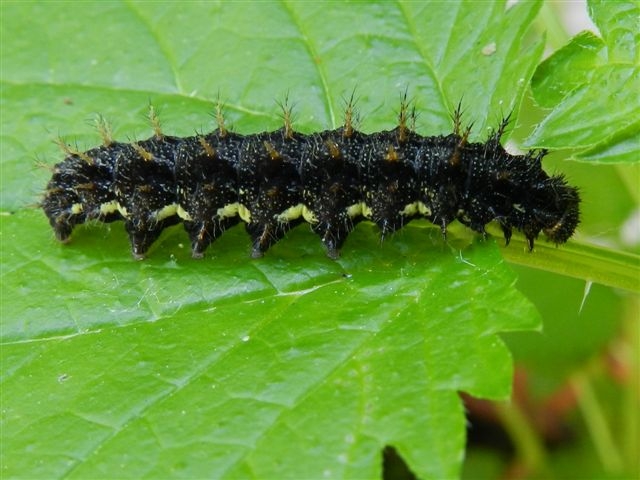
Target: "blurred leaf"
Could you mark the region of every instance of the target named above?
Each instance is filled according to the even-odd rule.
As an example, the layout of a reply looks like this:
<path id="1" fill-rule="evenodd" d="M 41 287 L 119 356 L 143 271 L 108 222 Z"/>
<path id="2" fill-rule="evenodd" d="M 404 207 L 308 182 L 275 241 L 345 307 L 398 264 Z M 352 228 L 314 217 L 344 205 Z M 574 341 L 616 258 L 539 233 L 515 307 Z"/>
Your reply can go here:
<path id="1" fill-rule="evenodd" d="M 2 183 L 0 203 L 2 274 L 2 474 L 7 477 L 187 477 L 330 478 L 380 477 L 381 449 L 392 444 L 414 472 L 427 479 L 456 476 L 463 458 L 465 421 L 457 390 L 495 399 L 508 396 L 512 369 L 510 356 L 496 332 L 538 328 L 538 314 L 514 287 L 515 279 L 493 242 L 472 241 L 462 228 L 443 245 L 438 229 L 416 223 L 381 246 L 371 226 L 361 225 L 347 242 L 340 262 L 325 259 L 318 240 L 303 229 L 295 230 L 260 262 L 247 260 L 248 241 L 239 228 L 227 232 L 200 263 L 190 259 L 180 227 L 166 231 L 144 264 L 131 261 L 121 223 L 78 228 L 71 246 L 55 245 L 43 214 L 30 210 L 49 173 L 32 168 L 34 157 L 50 165 L 62 157 L 50 140 L 60 132 L 83 149 L 99 141 L 89 124 L 97 111 L 114 121 L 116 137 L 134 139 L 149 135 L 143 116 L 149 102 L 159 109 L 166 132 L 183 135 L 205 128 L 218 91 L 226 102 L 227 122 L 243 133 L 277 128 L 281 122 L 273 102 L 287 95 L 296 100 L 296 126 L 305 132 L 339 125 L 344 98 L 356 87 L 365 131 L 391 127 L 399 96 L 408 84 L 421 112 L 419 127 L 430 135 L 450 131 L 452 109 L 462 98 L 468 120 L 474 120 L 478 139 L 506 112 L 517 109 L 541 52 L 541 42 L 524 46 L 520 43 L 540 3 L 524 2 L 505 10 L 504 3 L 413 3 L 357 5 L 308 3 L 88 3 L 66 4 L 10 3 L 2 5 Z"/>

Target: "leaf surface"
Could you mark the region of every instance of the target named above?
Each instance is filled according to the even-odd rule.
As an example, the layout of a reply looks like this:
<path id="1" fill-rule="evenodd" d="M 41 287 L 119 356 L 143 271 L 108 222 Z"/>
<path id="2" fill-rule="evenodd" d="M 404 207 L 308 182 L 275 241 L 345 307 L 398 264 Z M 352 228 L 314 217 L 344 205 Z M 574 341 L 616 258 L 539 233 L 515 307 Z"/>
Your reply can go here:
<path id="1" fill-rule="evenodd" d="M 226 102 L 226 122 L 244 133 L 276 128 L 282 123 L 273 102 L 287 95 L 295 100 L 296 126 L 305 132 L 340 125 L 344 98 L 355 88 L 365 132 L 392 126 L 400 95 L 407 86 L 419 105 L 419 130 L 428 135 L 451 131 L 450 113 L 461 98 L 477 139 L 505 113 L 516 109 L 541 53 L 541 43 L 519 44 L 539 6 L 536 1 L 505 8 L 504 4 L 379 4 L 359 6 L 288 3 L 284 4 L 105 3 L 74 4 L 73 14 L 62 4 L 2 4 L 2 302 L 2 469 L 4 476 L 51 477 L 375 478 L 381 475 L 381 449 L 392 444 L 420 478 L 457 476 L 463 455 L 465 419 L 457 392 L 502 399 L 509 393 L 512 369 L 510 355 L 496 333 L 538 327 L 538 317 L 532 306 L 513 286 L 515 278 L 491 240 L 484 242 L 457 228 L 443 244 L 438 228 L 417 221 L 381 245 L 374 227 L 365 223 L 355 230 L 338 262 L 325 258 L 317 237 L 300 227 L 258 261 L 247 260 L 248 240 L 240 228 L 227 231 L 200 262 L 189 259 L 186 236 L 179 226 L 166 231 L 143 264 L 131 261 L 122 224 L 85 226 L 76 231 L 71 245 L 56 245 L 42 214 L 31 208 L 49 173 L 32 168 L 34 157 L 50 165 L 62 158 L 50 141 L 58 133 L 85 149 L 100 141 L 89 124 L 96 111 L 113 120 L 116 138 L 140 139 L 150 134 L 143 118 L 149 102 L 159 109 L 165 132 L 182 135 L 206 128 L 218 91 Z"/>
<path id="2" fill-rule="evenodd" d="M 530 147 L 558 149 L 567 148 L 578 149 L 574 159 L 603 163 L 640 162 L 640 125 L 637 120 L 640 116 L 640 36 L 638 28 L 640 9 L 637 2 L 625 1 L 612 3 L 599 0 L 591 0 L 589 4 L 590 16 L 601 32 L 601 38 L 588 31 L 576 35 L 567 45 L 555 52 L 538 66 L 532 81 L 533 94 L 539 104 L 553 109 L 524 143 Z"/>

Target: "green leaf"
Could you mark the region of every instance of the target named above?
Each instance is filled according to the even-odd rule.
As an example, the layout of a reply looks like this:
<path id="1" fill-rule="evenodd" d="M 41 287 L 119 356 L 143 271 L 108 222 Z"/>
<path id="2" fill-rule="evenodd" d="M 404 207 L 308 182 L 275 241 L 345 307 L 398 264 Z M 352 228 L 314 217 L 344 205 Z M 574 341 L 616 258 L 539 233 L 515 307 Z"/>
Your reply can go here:
<path id="1" fill-rule="evenodd" d="M 325 471 L 344 478 L 379 476 L 380 449 L 393 443 L 417 473 L 433 478 L 455 475 L 464 443 L 464 422 L 457 389 L 492 398 L 507 396 L 512 372 L 508 351 L 493 332 L 536 327 L 534 309 L 512 286 L 514 277 L 495 249 L 481 242 L 443 253 L 437 230 L 411 227 L 380 248 L 370 228 L 359 229 L 340 263 L 324 259 L 311 233 L 297 230 L 261 262 L 248 262 L 241 232 L 231 230 L 221 242 L 219 257 L 202 263 L 190 260 L 177 229 L 168 234 L 150 261 L 140 264 L 128 260 L 124 232 L 116 226 L 94 240 L 83 234 L 72 248 L 52 248 L 51 235 L 34 222 L 35 212 L 3 217 L 3 264 L 12 266 L 3 274 L 4 296 L 17 300 L 2 303 L 5 473 L 31 472 L 31 476 L 158 476 L 164 473 L 183 476 L 273 476 L 285 472 L 293 478 L 321 476 Z M 34 259 L 32 254 L 47 247 L 49 255 Z"/>
<path id="2" fill-rule="evenodd" d="M 514 288 L 515 276 L 505 264 L 494 241 L 483 242 L 460 228 L 443 244 L 438 228 L 415 222 L 381 246 L 374 228 L 359 225 L 336 263 L 324 257 L 318 238 L 303 228 L 296 229 L 258 262 L 247 259 L 249 243 L 240 227 L 225 233 L 201 262 L 190 260 L 184 232 L 178 227 L 166 231 L 143 264 L 132 262 L 122 224 L 84 226 L 76 231 L 71 245 L 56 245 L 42 213 L 30 209 L 49 174 L 32 168 L 34 157 L 51 166 L 62 157 L 50 140 L 59 132 L 83 149 L 100 141 L 89 124 L 96 111 L 113 120 L 116 138 L 135 139 L 149 135 L 143 116 L 150 101 L 160 112 L 165 132 L 182 135 L 206 128 L 218 91 L 226 102 L 226 121 L 242 133 L 276 128 L 282 123 L 273 104 L 287 94 L 296 101 L 297 127 L 306 132 L 340 125 L 343 100 L 355 87 L 365 131 L 391 127 L 399 96 L 408 85 L 421 110 L 419 129 L 428 135 L 451 131 L 450 112 L 461 99 L 478 138 L 504 114 L 517 108 L 540 56 L 542 43 L 520 44 L 540 3 L 524 2 L 505 10 L 504 3 L 412 3 L 357 5 L 306 3 L 105 3 L 65 4 L 8 3 L 2 5 L 2 194 L 1 200 L 2 472 L 5 477 L 53 477 L 380 478 L 382 449 L 392 444 L 420 478 L 457 476 L 463 456 L 465 419 L 457 391 L 490 398 L 504 398 L 509 394 L 512 369 L 510 355 L 497 333 L 539 327 L 538 316 L 529 302 Z"/>
<path id="3" fill-rule="evenodd" d="M 604 46 L 604 41 L 591 32 L 585 31 L 572 38 L 570 42 L 539 65 L 532 79 L 532 85 L 536 100 L 539 105 L 550 108 L 556 106 L 562 99 L 573 91 L 591 80 L 596 69 L 603 64 L 606 64 L 606 59 L 601 59 Z"/>
<path id="4" fill-rule="evenodd" d="M 551 148 L 576 147 L 591 147 L 613 137 L 617 132 L 630 130 L 640 113 L 640 100 L 637 94 L 640 89 L 640 66 L 608 65 L 593 72 L 590 82 L 574 90 L 545 118 L 527 141 L 531 146 Z M 629 132 L 631 140 L 638 140 L 638 129 Z"/>
<path id="5" fill-rule="evenodd" d="M 640 120 L 626 128 L 613 134 L 612 138 L 607 139 L 593 147 L 580 152 L 573 158 L 593 163 L 638 163 L 638 154 L 640 150 Z"/>
<path id="6" fill-rule="evenodd" d="M 640 35 L 637 28 L 640 9 L 635 1 L 609 2 L 593 1 L 589 3 L 591 17 L 601 30 L 602 39 L 589 32 L 583 32 L 575 37 L 565 46 L 553 54 L 538 67 L 532 81 L 533 93 L 539 105 L 554 108 L 524 143 L 530 147 L 559 149 L 564 148 L 583 149 L 574 158 L 584 160 L 604 162 L 621 162 L 638 161 L 640 157 L 640 128 L 636 120 L 640 115 L 640 54 Z"/>
<path id="7" fill-rule="evenodd" d="M 637 2 L 629 1 L 609 2 L 605 0 L 588 0 L 590 16 L 600 31 L 607 44 L 608 54 L 610 62 L 631 63 L 637 64 L 640 60 L 640 40 L 639 21 L 640 7 Z"/>

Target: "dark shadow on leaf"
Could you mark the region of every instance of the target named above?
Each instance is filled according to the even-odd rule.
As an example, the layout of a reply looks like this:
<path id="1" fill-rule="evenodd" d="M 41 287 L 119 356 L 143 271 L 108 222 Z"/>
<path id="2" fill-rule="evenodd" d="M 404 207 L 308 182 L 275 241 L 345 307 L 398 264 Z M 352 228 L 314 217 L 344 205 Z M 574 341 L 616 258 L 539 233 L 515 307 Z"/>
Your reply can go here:
<path id="1" fill-rule="evenodd" d="M 386 446 L 382 452 L 383 467 L 382 476 L 383 480 L 417 480 L 416 476 L 409 468 L 404 460 L 393 446 Z"/>

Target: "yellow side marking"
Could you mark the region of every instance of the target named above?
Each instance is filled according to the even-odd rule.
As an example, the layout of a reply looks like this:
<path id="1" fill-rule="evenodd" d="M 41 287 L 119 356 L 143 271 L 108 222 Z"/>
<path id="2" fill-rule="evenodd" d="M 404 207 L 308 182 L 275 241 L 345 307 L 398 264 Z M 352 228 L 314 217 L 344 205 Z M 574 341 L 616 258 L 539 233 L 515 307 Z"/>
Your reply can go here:
<path id="1" fill-rule="evenodd" d="M 364 204 L 363 202 L 359 202 L 350 206 L 346 209 L 347 214 L 350 218 L 354 218 L 359 216 L 362 215 L 362 208 Z"/>
<path id="2" fill-rule="evenodd" d="M 231 218 L 239 214 L 239 210 L 240 204 L 236 202 L 227 205 L 217 210 L 217 215 L 221 218 Z"/>
<path id="3" fill-rule="evenodd" d="M 247 223 L 251 223 L 251 213 L 247 208 L 247 207 L 242 204 L 238 204 L 238 214 L 243 221 Z"/>
<path id="4" fill-rule="evenodd" d="M 166 218 L 173 216 L 177 213 L 177 207 L 178 207 L 176 203 L 172 203 L 172 204 L 166 206 L 158 210 L 154 215 L 156 220 L 159 221 L 163 220 Z"/>
<path id="5" fill-rule="evenodd" d="M 361 204 L 361 208 L 362 214 L 365 218 L 370 219 L 372 216 L 372 211 L 371 209 L 366 203 L 362 202 Z"/>
<path id="6" fill-rule="evenodd" d="M 129 216 L 129 215 L 125 207 L 118 202 L 117 203 L 117 208 L 120 213 L 124 218 L 128 218 Z"/>
<path id="7" fill-rule="evenodd" d="M 280 222 L 285 223 L 289 221 L 294 220 L 298 218 L 302 215 L 303 208 L 303 204 L 299 204 L 285 210 L 285 211 L 275 217 Z"/>
<path id="8" fill-rule="evenodd" d="M 103 215 L 107 215 L 115 212 L 118 211 L 118 202 L 114 200 L 115 201 L 106 202 L 100 205 L 100 213 Z"/>
<path id="9" fill-rule="evenodd" d="M 422 202 L 417 202 L 417 205 L 419 213 L 426 216 L 431 216 L 432 212 L 430 208 L 429 208 Z"/>
<path id="10" fill-rule="evenodd" d="M 417 214 L 419 210 L 419 207 L 418 202 L 412 202 L 414 203 L 407 204 L 399 213 L 404 216 L 412 216 Z"/>
<path id="11" fill-rule="evenodd" d="M 182 219 L 186 221 L 193 221 L 193 219 L 189 213 L 180 205 L 178 205 L 176 209 L 176 212 L 178 216 Z"/>
<path id="12" fill-rule="evenodd" d="M 315 213 L 303 205 L 302 210 L 302 215 L 306 222 L 313 224 L 317 223 L 318 221 L 317 216 L 316 218 Z"/>

